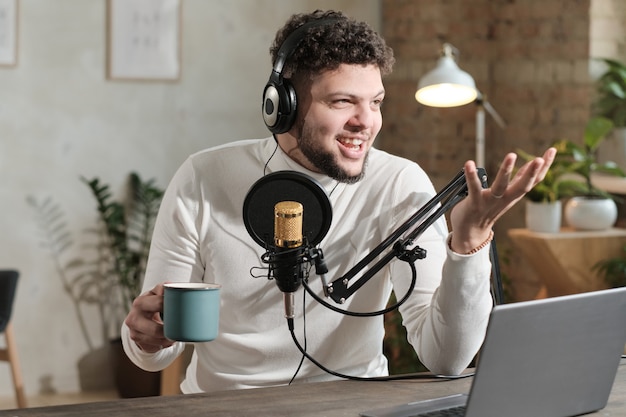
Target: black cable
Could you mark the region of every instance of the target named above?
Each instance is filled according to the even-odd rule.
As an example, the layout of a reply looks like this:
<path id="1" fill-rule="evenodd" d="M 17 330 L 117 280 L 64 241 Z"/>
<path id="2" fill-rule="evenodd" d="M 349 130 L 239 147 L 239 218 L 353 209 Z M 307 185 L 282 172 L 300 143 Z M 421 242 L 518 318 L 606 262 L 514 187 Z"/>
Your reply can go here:
<path id="1" fill-rule="evenodd" d="M 302 354 L 302 358 L 298 367 L 289 384 L 293 382 L 301 368 L 304 358 L 306 358 L 323 371 L 334 376 L 344 379 L 362 381 L 386 381 L 416 379 L 440 379 L 447 380 L 464 378 L 473 376 L 475 373 L 471 373 L 455 376 L 451 376 L 435 374 L 409 374 L 395 375 L 376 377 L 360 377 L 343 374 L 327 368 L 308 353 L 306 349 L 307 342 L 306 335 L 306 308 L 304 308 L 303 319 L 305 347 L 300 344 L 295 334 L 294 318 L 287 318 L 288 327 L 294 342 L 296 346 Z M 303 294 L 303 306 L 306 305 L 304 298 L 307 292 L 317 301 L 321 304 L 333 310 L 344 314 L 362 317 L 368 317 L 383 314 L 397 308 L 407 300 L 411 294 L 416 284 L 417 274 L 414 263 L 408 262 L 411 268 L 412 276 L 412 282 L 406 294 L 401 300 L 391 307 L 375 312 L 364 313 L 352 312 L 345 310 L 339 309 L 327 303 L 311 290 L 305 280 L 303 284 L 306 290 Z"/>
<path id="2" fill-rule="evenodd" d="M 461 375 L 451 375 L 453 376 L 434 374 L 408 374 L 394 375 L 375 377 L 362 377 L 347 375 L 329 369 L 323 365 L 309 354 L 300 344 L 295 334 L 293 319 L 288 317 L 288 326 L 294 342 L 302 354 L 320 369 L 329 374 L 343 379 L 361 381 L 389 381 L 415 379 L 440 379 L 445 380 L 460 379 L 474 376 L 474 372 Z"/>
<path id="3" fill-rule="evenodd" d="M 278 141 L 275 135 L 273 135 L 274 141 L 275 139 L 276 144 L 275 148 L 268 160 L 266 162 L 264 166 L 263 172 L 263 176 L 265 176 L 267 173 L 267 169 L 269 165 L 269 163 L 276 153 L 278 149 L 279 146 Z"/>
<path id="4" fill-rule="evenodd" d="M 498 255 L 496 244 L 496 240 L 497 239 L 493 238 L 490 247 L 490 259 L 492 266 L 492 273 L 491 282 L 493 298 L 495 305 L 499 305 L 504 303 L 504 293 Z"/>
<path id="5" fill-rule="evenodd" d="M 304 351 L 306 351 L 307 347 L 306 324 L 306 308 L 303 308 L 303 327 L 304 347 Z M 303 354 L 300 361 L 298 366 L 288 384 L 291 385 L 297 376 L 300 371 L 306 357 L 307 356 Z M 306 293 L 307 292 L 303 291 L 302 301 L 302 305 L 306 307 Z"/>
<path id="6" fill-rule="evenodd" d="M 413 262 L 407 262 L 411 268 L 412 280 L 408 290 L 404 296 L 395 304 L 379 311 L 369 312 L 354 312 L 342 309 L 328 303 L 318 295 L 309 287 L 308 282 L 304 281 L 302 283 L 307 292 L 319 303 L 328 308 L 336 312 L 346 315 L 358 317 L 371 317 L 385 314 L 398 308 L 408 300 L 412 293 L 415 287 L 417 279 L 417 274 L 415 266 Z"/>

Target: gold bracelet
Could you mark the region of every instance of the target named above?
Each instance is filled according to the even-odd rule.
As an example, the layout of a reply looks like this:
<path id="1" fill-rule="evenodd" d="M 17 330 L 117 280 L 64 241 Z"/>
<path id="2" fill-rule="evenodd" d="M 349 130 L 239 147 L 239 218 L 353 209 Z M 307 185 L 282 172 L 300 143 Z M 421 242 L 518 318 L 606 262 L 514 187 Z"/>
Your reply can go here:
<path id="1" fill-rule="evenodd" d="M 489 244 L 492 240 L 494 236 L 494 233 L 492 229 L 487 239 L 478 246 L 474 248 L 468 252 L 464 253 L 464 255 L 470 255 L 475 253 L 479 251 Z M 451 237 L 448 244 L 450 250 L 453 250 L 451 246 L 451 239 L 452 241 Z"/>

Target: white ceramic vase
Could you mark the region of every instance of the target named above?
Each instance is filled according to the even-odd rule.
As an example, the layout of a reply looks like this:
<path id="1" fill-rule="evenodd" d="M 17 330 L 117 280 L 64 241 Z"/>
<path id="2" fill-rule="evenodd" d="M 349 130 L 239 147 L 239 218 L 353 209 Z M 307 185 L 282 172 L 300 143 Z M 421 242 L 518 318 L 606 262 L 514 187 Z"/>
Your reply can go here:
<path id="1" fill-rule="evenodd" d="M 579 230 L 605 230 L 611 228 L 615 223 L 617 219 L 617 208 L 616 204 L 612 199 L 606 198 L 572 197 L 566 204 L 564 214 L 567 224 L 572 227 Z"/>
<path id="2" fill-rule="evenodd" d="M 526 201 L 526 211 L 525 216 L 526 226 L 530 231 L 542 233 L 556 233 L 560 230 L 562 214 L 562 206 L 561 201 L 551 202 L 540 202 Z"/>

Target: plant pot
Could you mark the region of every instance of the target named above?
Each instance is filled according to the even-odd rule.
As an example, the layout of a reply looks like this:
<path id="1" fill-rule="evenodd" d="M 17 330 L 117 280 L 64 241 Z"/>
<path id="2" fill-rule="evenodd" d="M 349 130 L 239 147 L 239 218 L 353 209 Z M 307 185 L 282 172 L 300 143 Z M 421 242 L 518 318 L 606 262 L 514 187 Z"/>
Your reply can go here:
<path id="1" fill-rule="evenodd" d="M 161 372 L 149 372 L 139 368 L 129 359 L 123 350 L 121 339 L 118 338 L 111 341 L 113 360 L 114 377 L 118 393 L 122 398 L 131 398 L 155 396 L 160 395 L 160 390 Z"/>
<path id="2" fill-rule="evenodd" d="M 617 207 L 614 201 L 610 198 L 586 197 L 573 197 L 567 202 L 564 213 L 567 224 L 572 227 L 579 230 L 604 230 L 610 228 L 615 224 L 617 217 Z"/>
<path id="3" fill-rule="evenodd" d="M 91 349 L 79 359 L 78 364 L 79 379 L 81 391 L 88 391 L 109 390 L 114 387 L 114 380 L 113 369 L 111 365 L 112 354 L 112 347 L 109 343 L 100 347 Z"/>
<path id="4" fill-rule="evenodd" d="M 556 233 L 560 231 L 562 212 L 562 206 L 561 201 L 551 202 L 540 202 L 526 201 L 526 214 L 525 216 L 526 226 L 530 231 L 542 233 Z"/>

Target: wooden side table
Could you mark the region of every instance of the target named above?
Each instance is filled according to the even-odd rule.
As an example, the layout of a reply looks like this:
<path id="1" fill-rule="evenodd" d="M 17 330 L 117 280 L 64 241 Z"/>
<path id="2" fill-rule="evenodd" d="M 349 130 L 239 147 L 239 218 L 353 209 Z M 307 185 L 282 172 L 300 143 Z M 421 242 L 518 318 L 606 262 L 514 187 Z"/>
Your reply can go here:
<path id="1" fill-rule="evenodd" d="M 180 385 L 184 378 L 187 366 L 189 365 L 193 351 L 193 344 L 188 344 L 182 354 L 177 358 L 166 368 L 161 371 L 161 378 L 160 395 L 164 396 L 169 395 L 176 395 L 181 394 Z"/>
<path id="2" fill-rule="evenodd" d="M 508 229 L 508 235 L 514 245 L 519 251 L 525 260 L 537 274 L 545 289 L 545 293 L 548 297 L 591 291 L 608 288 L 603 278 L 597 271 L 593 270 L 593 266 L 602 260 L 626 255 L 623 248 L 626 244 L 626 229 L 614 228 L 602 231 L 580 231 L 564 228 L 558 233 L 540 233 L 532 232 L 527 229 Z"/>
<path id="3" fill-rule="evenodd" d="M 161 371 L 161 376 L 160 395 L 164 396 L 171 395 L 177 395 L 181 393 L 180 390 L 181 376 L 183 372 L 183 357 L 179 356 L 176 360 L 166 368 Z"/>

